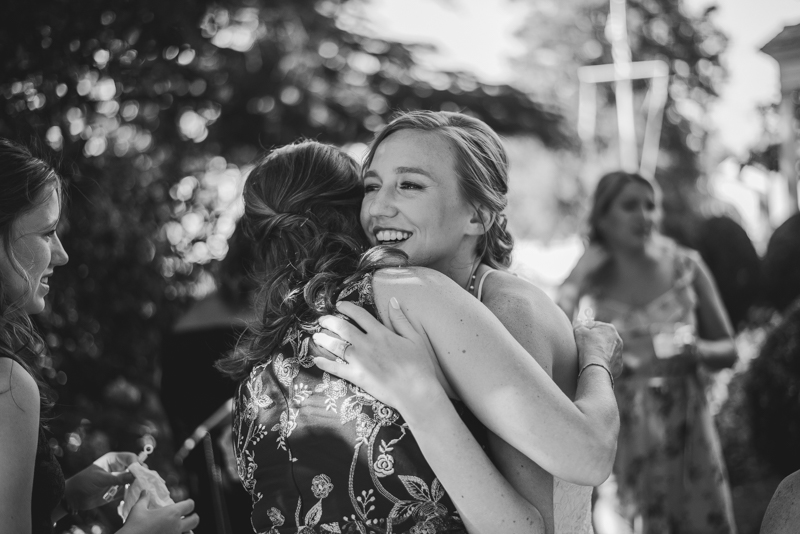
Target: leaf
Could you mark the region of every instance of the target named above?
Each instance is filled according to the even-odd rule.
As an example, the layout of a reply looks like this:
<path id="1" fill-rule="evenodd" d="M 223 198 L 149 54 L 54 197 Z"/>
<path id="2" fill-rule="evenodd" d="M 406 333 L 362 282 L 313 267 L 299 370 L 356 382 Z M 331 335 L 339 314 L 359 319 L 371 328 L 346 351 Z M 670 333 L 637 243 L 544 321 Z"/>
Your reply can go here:
<path id="1" fill-rule="evenodd" d="M 444 489 L 437 477 L 433 482 L 431 486 L 431 493 L 433 502 L 437 502 L 445 495 Z"/>
<path id="2" fill-rule="evenodd" d="M 417 476 L 399 475 L 400 479 L 411 496 L 420 501 L 426 502 L 431 500 L 430 493 L 426 483 Z"/>
<path id="3" fill-rule="evenodd" d="M 417 507 L 418 508 L 420 503 L 412 501 L 401 501 L 396 503 L 390 512 L 389 517 L 393 522 L 399 523 L 404 521 L 413 514 Z"/>
<path id="4" fill-rule="evenodd" d="M 322 500 L 320 500 L 307 512 L 305 519 L 305 526 L 314 527 L 318 523 L 321 518 L 322 514 Z"/>
<path id="5" fill-rule="evenodd" d="M 341 420 L 342 424 L 346 423 L 356 418 L 361 413 L 362 407 L 362 400 L 357 396 L 353 396 L 344 400 L 340 408 L 341 412 Z"/>

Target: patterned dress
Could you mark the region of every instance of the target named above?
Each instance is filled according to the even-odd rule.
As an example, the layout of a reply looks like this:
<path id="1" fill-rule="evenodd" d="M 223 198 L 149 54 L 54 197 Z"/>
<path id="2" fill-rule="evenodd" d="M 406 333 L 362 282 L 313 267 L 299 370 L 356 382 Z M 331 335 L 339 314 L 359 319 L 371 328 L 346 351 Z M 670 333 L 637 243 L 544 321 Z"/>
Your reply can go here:
<path id="1" fill-rule="evenodd" d="M 251 519 L 254 530 L 259 534 L 298 533 L 387 534 L 392 533 L 427 534 L 466 533 L 454 506 L 423 456 L 406 424 L 397 412 L 352 384 L 322 371 L 314 365 L 309 349 L 310 333 L 292 327 L 287 334 L 280 348 L 253 369 L 249 377 L 240 384 L 234 407 L 234 443 L 240 479 L 254 502 Z M 344 289 L 338 300 L 349 300 L 376 314 L 372 293 L 372 276 L 367 275 L 358 282 Z"/>
<path id="2" fill-rule="evenodd" d="M 634 306 L 614 300 L 598 292 L 581 300 L 581 308 L 593 307 L 597 320 L 613 323 L 623 339 L 625 369 L 616 382 L 616 395 L 620 413 L 621 425 L 614 474 L 619 511 L 633 531 L 654 534 L 734 534 L 735 530 L 731 499 L 719 438 L 707 403 L 703 371 L 695 365 L 682 361 L 656 358 L 652 346 L 653 334 L 679 324 L 696 326 L 695 310 L 698 298 L 693 287 L 699 255 L 695 252 L 671 244 L 670 251 L 675 270 L 675 283 L 667 292 L 643 306 Z M 635 350 L 650 342 L 650 350 Z"/>

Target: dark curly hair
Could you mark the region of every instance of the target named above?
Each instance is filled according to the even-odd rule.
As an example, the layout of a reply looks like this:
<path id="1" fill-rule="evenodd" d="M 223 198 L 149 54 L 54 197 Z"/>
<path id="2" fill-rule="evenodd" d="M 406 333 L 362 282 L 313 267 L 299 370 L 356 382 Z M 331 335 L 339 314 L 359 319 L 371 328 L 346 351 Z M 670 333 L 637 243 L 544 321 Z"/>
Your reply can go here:
<path id="1" fill-rule="evenodd" d="M 20 276 L 27 279 L 27 274 L 17 259 L 12 248 L 14 223 L 23 215 L 40 206 L 48 191 L 55 188 L 63 202 L 63 188 L 62 179 L 52 166 L 40 158 L 33 155 L 30 149 L 7 139 L 0 138 L 0 238 L 5 256 L 11 266 Z M 40 373 L 39 357 L 44 355 L 45 343 L 32 325 L 31 319 L 22 308 L 26 295 L 21 299 L 11 300 L 4 280 L 0 276 L 0 356 L 7 357 L 15 361 L 33 377 L 39 387 L 42 419 L 46 420 L 45 416 L 54 403 L 52 390 L 43 380 Z M 29 292 L 32 283 L 28 280 Z"/>
<path id="2" fill-rule="evenodd" d="M 246 378 L 251 370 L 281 344 L 289 327 L 295 324 L 307 331 L 315 331 L 317 319 L 322 315 L 334 313 L 336 298 L 343 287 L 372 270 L 382 267 L 404 265 L 407 258 L 404 253 L 389 247 L 377 247 L 364 254 L 369 244 L 360 225 L 359 214 L 363 193 L 358 164 L 340 149 L 313 141 L 302 141 L 272 151 L 258 162 L 247 178 L 244 188 L 245 211 L 240 223 L 252 243 L 258 292 L 256 301 L 259 319 L 233 354 L 217 363 L 218 369 L 236 381 Z"/>
<path id="3" fill-rule="evenodd" d="M 456 174 L 460 178 L 459 185 L 464 198 L 475 207 L 482 207 L 489 212 L 489 221 L 482 221 L 486 230 L 478 241 L 476 251 L 482 262 L 494 268 L 503 269 L 510 267 L 513 239 L 507 229 L 507 218 L 502 212 L 507 206 L 508 180 L 508 158 L 499 136 L 483 121 L 461 113 L 427 111 L 409 111 L 398 115 L 384 128 L 380 131 L 372 142 L 365 158 L 363 169 L 368 169 L 381 142 L 397 131 L 406 130 L 416 130 L 438 133 L 450 142 L 456 153 Z"/>

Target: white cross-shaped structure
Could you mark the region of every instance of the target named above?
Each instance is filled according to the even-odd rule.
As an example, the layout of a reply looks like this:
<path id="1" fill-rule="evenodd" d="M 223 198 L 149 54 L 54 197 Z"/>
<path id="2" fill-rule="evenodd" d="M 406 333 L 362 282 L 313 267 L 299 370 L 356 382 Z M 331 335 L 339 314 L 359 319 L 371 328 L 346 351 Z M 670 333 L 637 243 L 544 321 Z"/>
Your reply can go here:
<path id="1" fill-rule="evenodd" d="M 626 12 L 626 0 L 610 0 L 610 10 L 605 33 L 612 47 L 613 64 L 586 66 L 578 68 L 580 87 L 578 127 L 578 133 L 585 146 L 593 146 L 596 120 L 596 86 L 600 83 L 614 82 L 619 138 L 620 167 L 627 172 L 638 172 L 644 176 L 652 178 L 656 171 L 663 113 L 667 97 L 669 78 L 669 66 L 660 60 L 633 62 L 627 35 Z M 636 79 L 651 79 L 651 86 L 648 97 L 649 101 L 641 159 L 638 155 L 634 116 L 634 105 L 632 81 Z"/>

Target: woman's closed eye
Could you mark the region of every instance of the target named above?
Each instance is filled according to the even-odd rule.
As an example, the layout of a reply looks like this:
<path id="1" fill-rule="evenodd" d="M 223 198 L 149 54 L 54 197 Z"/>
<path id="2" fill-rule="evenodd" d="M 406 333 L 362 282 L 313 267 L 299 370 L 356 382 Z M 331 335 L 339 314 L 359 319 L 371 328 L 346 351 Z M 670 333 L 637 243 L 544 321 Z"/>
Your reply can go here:
<path id="1" fill-rule="evenodd" d="M 372 183 L 370 184 L 365 184 L 364 189 L 365 194 L 375 192 L 379 190 L 380 189 L 380 185 L 378 184 Z"/>
<path id="2" fill-rule="evenodd" d="M 420 190 L 424 189 L 424 186 L 415 182 L 407 181 L 405 181 L 400 184 L 400 188 L 402 189 L 411 190 Z"/>

